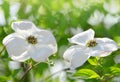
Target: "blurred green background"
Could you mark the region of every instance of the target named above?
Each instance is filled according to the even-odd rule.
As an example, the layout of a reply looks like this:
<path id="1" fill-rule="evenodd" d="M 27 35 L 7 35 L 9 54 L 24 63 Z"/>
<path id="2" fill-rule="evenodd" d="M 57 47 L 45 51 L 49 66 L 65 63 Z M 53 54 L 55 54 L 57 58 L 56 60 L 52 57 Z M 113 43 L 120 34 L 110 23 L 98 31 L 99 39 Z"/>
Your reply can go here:
<path id="1" fill-rule="evenodd" d="M 11 27 L 11 23 L 15 21 L 23 20 L 27 20 L 31 21 L 38 27 L 49 30 L 53 33 L 57 41 L 58 47 L 58 52 L 52 56 L 50 58 L 50 62 L 48 63 L 41 63 L 36 67 L 30 71 L 23 82 L 40 82 L 40 79 L 44 78 L 48 76 L 56 70 L 53 69 L 59 69 L 55 71 L 58 71 L 65 67 L 62 56 L 64 51 L 71 45 L 68 41 L 67 38 L 69 38 L 76 34 L 81 32 L 90 28 L 94 29 L 96 33 L 94 37 L 108 37 L 114 40 L 120 45 L 120 0 L 0 0 L 0 50 L 2 50 L 3 46 L 2 42 L 3 38 L 9 34 L 14 32 Z M 90 69 L 97 73 L 100 77 L 104 76 L 106 78 L 113 75 L 114 77 L 110 78 L 109 82 L 120 82 L 120 76 L 119 78 L 120 72 L 120 62 L 119 58 L 120 50 L 118 50 L 110 55 L 110 56 L 103 58 L 101 58 L 99 62 L 101 63 L 102 67 L 101 67 L 96 64 L 97 58 L 90 58 L 82 67 L 78 68 L 78 72 L 81 68 Z M 9 67 L 13 65 L 11 65 L 10 63 L 11 59 L 8 56 L 8 54 L 5 49 L 0 55 L 0 82 L 18 82 L 18 80 L 21 75 L 24 71 L 23 67 L 25 63 L 21 63 L 21 67 L 17 69 L 13 69 Z M 79 78 L 73 77 L 72 73 L 62 72 L 57 75 L 56 75 L 49 80 L 44 82 L 100 82 L 97 78 L 99 77 L 94 77 L 90 78 L 91 75 L 85 73 L 85 75 L 78 74 L 77 77 L 81 77 Z M 54 64 L 52 67 L 52 63 Z"/>

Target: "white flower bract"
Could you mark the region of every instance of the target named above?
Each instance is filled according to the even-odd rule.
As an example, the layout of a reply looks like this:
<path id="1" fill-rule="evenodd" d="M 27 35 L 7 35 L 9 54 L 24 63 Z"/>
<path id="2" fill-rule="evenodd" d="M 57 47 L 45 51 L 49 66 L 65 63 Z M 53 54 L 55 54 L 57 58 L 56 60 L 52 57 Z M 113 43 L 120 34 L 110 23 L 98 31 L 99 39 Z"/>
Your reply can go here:
<path id="1" fill-rule="evenodd" d="M 120 16 L 114 16 L 110 14 L 107 14 L 104 18 L 103 22 L 105 27 L 108 29 L 111 28 L 111 27 L 119 22 Z"/>
<path id="2" fill-rule="evenodd" d="M 120 11 L 120 7 L 119 4 L 120 6 L 119 0 L 110 0 L 110 2 L 105 2 L 103 5 L 104 9 L 111 14 L 116 14 Z"/>
<path id="3" fill-rule="evenodd" d="M 90 17 L 87 22 L 91 25 L 93 26 L 96 25 L 100 25 L 98 24 L 102 23 L 104 16 L 105 15 L 101 12 L 97 10 L 94 11 L 94 12 Z"/>
<path id="4" fill-rule="evenodd" d="M 5 46 L 9 55 L 11 58 L 12 59 L 17 61 L 22 62 L 30 58 L 32 58 L 34 61 L 39 62 L 43 62 L 51 55 L 55 53 L 56 53 L 57 49 L 57 46 L 56 41 L 52 33 L 46 30 L 40 29 L 37 28 L 32 22 L 28 21 L 20 21 L 16 22 L 13 22 L 12 24 L 12 28 L 15 32 L 11 34 L 10 34 L 3 39 L 3 43 Z"/>
<path id="5" fill-rule="evenodd" d="M 75 35 L 71 38 L 68 39 L 70 43 L 73 43 L 77 45 L 74 45 L 66 50 L 64 54 L 63 53 L 63 57 L 72 69 L 73 69 L 80 66 L 84 64 L 90 56 L 94 56 L 103 57 L 107 56 L 112 52 L 117 50 L 118 48 L 117 44 L 112 40 L 108 38 L 94 38 L 94 36 L 95 32 L 91 29 L 88 30 Z"/>

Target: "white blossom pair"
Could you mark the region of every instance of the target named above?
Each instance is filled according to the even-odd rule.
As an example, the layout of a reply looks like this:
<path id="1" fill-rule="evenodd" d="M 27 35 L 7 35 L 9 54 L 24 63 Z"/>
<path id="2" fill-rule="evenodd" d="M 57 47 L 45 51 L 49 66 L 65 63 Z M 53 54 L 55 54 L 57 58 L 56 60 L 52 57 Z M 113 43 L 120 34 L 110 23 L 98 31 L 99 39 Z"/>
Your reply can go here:
<path id="1" fill-rule="evenodd" d="M 16 32 L 7 36 L 3 39 L 3 43 L 5 46 L 7 50 L 9 55 L 11 58 L 12 59 L 16 61 L 22 62 L 30 58 L 37 62 L 43 62 L 51 55 L 57 52 L 57 44 L 55 39 L 51 32 L 50 32 L 46 30 L 36 28 L 36 27 L 32 22 L 28 21 L 19 21 L 21 22 L 16 22 L 12 23 L 12 29 Z M 93 30 L 91 29 L 88 30 L 77 34 L 68 40 L 72 43 L 77 44 L 67 49 L 63 55 L 64 58 L 73 69 L 80 66 L 84 64 L 90 56 L 97 56 L 102 57 L 107 56 L 112 52 L 118 49 L 117 44 L 112 40 L 108 38 L 94 38 L 94 34 L 95 34 Z"/>
<path id="2" fill-rule="evenodd" d="M 84 64 L 90 56 L 94 56 L 103 57 L 110 55 L 110 53 L 117 50 L 118 48 L 117 44 L 112 40 L 108 38 L 94 38 L 94 36 L 95 32 L 91 29 L 90 28 L 89 30 L 82 32 L 73 36 L 72 38 L 68 39 L 70 43 L 77 44 L 75 45 L 74 45 L 67 49 L 63 55 L 64 58 L 72 70 L 73 69 L 74 69 Z"/>
<path id="3" fill-rule="evenodd" d="M 46 30 L 36 28 L 36 27 L 32 22 L 28 21 L 20 21 L 18 22 L 13 22 L 12 24 L 12 28 L 15 32 L 7 36 L 3 39 L 3 43 L 5 46 L 9 55 L 11 58 L 12 59 L 16 61 L 22 62 L 26 60 L 31 58 L 35 61 L 38 62 L 42 62 L 46 61 L 49 56 L 53 54 L 57 51 L 57 46 L 56 41 L 54 37 L 51 32 L 50 32 Z"/>

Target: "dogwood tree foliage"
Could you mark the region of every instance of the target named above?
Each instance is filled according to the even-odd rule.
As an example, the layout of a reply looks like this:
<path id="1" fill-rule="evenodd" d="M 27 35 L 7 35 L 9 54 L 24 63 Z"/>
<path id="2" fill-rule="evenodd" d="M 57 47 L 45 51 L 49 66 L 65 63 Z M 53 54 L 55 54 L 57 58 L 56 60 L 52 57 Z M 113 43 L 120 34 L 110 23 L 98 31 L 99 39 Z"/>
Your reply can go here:
<path id="1" fill-rule="evenodd" d="M 120 67 L 119 56 L 120 52 L 119 48 L 120 44 L 120 0 L 0 0 L 0 82 L 119 82 L 120 72 Z"/>

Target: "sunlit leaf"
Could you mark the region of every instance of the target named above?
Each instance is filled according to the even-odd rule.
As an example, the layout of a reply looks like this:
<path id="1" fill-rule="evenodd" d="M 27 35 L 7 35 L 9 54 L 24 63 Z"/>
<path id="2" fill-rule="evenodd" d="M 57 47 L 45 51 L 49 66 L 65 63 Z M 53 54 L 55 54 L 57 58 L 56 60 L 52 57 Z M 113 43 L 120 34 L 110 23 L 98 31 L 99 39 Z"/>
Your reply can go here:
<path id="1" fill-rule="evenodd" d="M 0 80 L 1 82 L 5 82 L 9 80 L 9 77 L 5 76 L 0 76 Z"/>
<path id="2" fill-rule="evenodd" d="M 77 71 L 74 75 L 74 76 L 79 77 L 85 79 L 100 78 L 100 76 L 94 71 L 90 69 L 81 69 Z"/>
<path id="3" fill-rule="evenodd" d="M 88 62 L 92 65 L 98 65 L 98 61 L 97 58 L 94 57 L 93 59 L 92 57 L 88 59 Z"/>
<path id="4" fill-rule="evenodd" d="M 112 74 L 116 75 L 120 75 L 120 68 L 116 67 L 110 67 L 110 70 Z"/>

